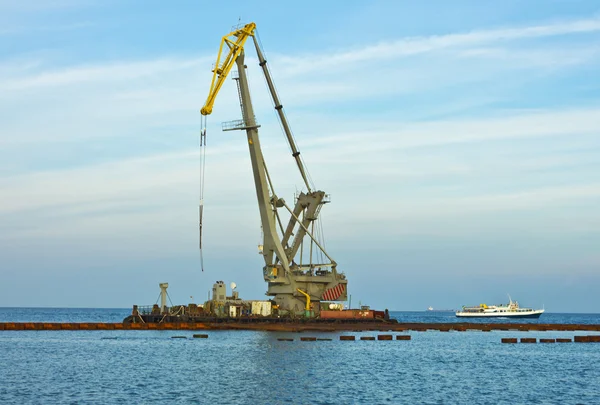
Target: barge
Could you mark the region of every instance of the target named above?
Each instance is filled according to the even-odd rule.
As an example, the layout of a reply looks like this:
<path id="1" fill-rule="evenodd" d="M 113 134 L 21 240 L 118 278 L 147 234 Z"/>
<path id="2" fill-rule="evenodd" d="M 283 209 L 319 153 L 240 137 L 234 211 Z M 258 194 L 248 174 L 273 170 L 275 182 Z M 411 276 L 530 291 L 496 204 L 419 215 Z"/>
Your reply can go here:
<path id="1" fill-rule="evenodd" d="M 352 324 L 350 323 L 388 325 L 397 323 L 396 319 L 390 319 L 388 309 L 381 311 L 372 309 L 368 306 L 363 306 L 359 309 L 345 309 L 341 303 L 308 300 L 305 312 L 299 315 L 292 311 L 283 310 L 272 300 L 245 300 L 240 298 L 235 283 L 231 283 L 232 295 L 226 295 L 226 287 L 224 281 L 217 281 L 213 286 L 211 299 L 200 305 L 192 303 L 185 305 L 175 305 L 167 306 L 167 293 L 168 283 L 161 283 L 160 305 L 156 303 L 149 306 L 142 306 L 134 305 L 131 314 L 123 320 L 124 324 L 198 323 L 205 324 L 289 324 L 293 323 L 302 324 Z"/>

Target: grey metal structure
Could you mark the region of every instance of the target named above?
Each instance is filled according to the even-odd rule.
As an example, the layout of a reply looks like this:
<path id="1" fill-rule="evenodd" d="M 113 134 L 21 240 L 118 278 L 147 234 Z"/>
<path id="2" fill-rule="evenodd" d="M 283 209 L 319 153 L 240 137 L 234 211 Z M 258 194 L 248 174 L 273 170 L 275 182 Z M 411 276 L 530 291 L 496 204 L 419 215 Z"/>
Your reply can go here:
<path id="1" fill-rule="evenodd" d="M 225 301 L 226 297 L 226 287 L 224 282 L 222 281 L 218 281 L 213 285 L 212 292 L 212 300 L 215 301 Z"/>
<path id="2" fill-rule="evenodd" d="M 254 113 L 247 79 L 244 50 L 236 57 L 237 73 L 233 77 L 237 84 L 243 119 L 223 126 L 223 130 L 245 130 L 250 154 L 263 233 L 262 255 L 265 262 L 263 269 L 264 280 L 268 283 L 267 295 L 272 296 L 281 313 L 293 315 L 315 315 L 319 310 L 319 301 L 347 301 L 347 280 L 344 274 L 337 271 L 337 264 L 328 253 L 315 235 L 315 225 L 322 206 L 330 200 L 324 191 L 313 190 L 307 176 L 307 172 L 295 142 L 264 57 L 255 35 L 251 35 L 272 98 L 295 162 L 307 190 L 297 195 L 293 208 L 276 194 L 261 149 L 258 128 Z M 279 213 L 283 207 L 290 214 L 285 229 Z M 323 258 L 322 263 L 313 263 L 313 259 L 317 254 Z M 308 263 L 302 262 L 307 254 L 305 248 L 308 243 Z M 314 307 L 309 308 L 311 301 Z"/>
<path id="3" fill-rule="evenodd" d="M 167 309 L 167 293 L 168 283 L 159 283 L 159 286 L 161 290 L 161 296 L 160 294 L 161 299 L 161 303 L 160 310 L 161 313 L 165 313 Z"/>

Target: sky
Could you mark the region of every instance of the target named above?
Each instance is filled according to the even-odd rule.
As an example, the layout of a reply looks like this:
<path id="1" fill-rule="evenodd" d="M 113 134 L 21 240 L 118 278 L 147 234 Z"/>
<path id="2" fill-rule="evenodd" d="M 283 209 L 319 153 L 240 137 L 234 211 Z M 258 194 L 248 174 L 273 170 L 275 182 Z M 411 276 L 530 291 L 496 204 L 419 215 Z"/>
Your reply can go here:
<path id="1" fill-rule="evenodd" d="M 242 299 L 264 299 L 263 262 L 256 249 L 262 235 L 248 151 L 242 132 L 221 132 L 221 122 L 241 118 L 235 85 L 227 79 L 208 118 L 203 242 L 205 271 L 201 272 L 198 245 L 199 156 L 200 109 L 205 102 L 221 37 L 237 24 L 254 22 L 280 96 L 312 180 L 333 199 L 321 210 L 327 250 L 348 278 L 352 303 L 393 310 L 420 310 L 506 302 L 508 293 L 522 305 L 554 312 L 600 312 L 600 3 L 594 0 L 501 1 L 399 1 L 289 2 L 259 1 L 199 2 L 60 0 L 0 1 L 0 306 L 87 307 L 125 308 L 156 303 L 160 282 L 168 282 L 172 303 L 204 302 L 215 280 L 234 281 Z M 303 185 L 279 125 L 252 46 L 247 48 L 248 75 L 265 158 L 278 195 L 290 202 Z"/>

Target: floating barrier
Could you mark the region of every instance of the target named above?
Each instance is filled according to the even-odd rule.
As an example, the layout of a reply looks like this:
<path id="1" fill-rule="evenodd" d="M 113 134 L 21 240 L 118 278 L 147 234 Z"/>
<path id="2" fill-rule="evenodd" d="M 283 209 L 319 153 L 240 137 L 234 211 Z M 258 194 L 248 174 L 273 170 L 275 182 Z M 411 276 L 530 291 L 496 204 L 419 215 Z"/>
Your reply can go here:
<path id="1" fill-rule="evenodd" d="M 600 332 L 600 324 L 505 324 L 471 323 L 407 323 L 389 324 L 385 323 L 369 325 L 363 323 L 345 322 L 339 323 L 316 320 L 308 322 L 296 322 L 267 319 L 263 321 L 247 321 L 241 318 L 239 322 L 234 320 L 223 321 L 216 318 L 210 321 L 203 322 L 177 323 L 173 322 L 155 323 L 65 323 L 10 322 L 0 323 L 0 330 L 4 331 L 19 330 L 35 331 L 40 330 L 157 330 L 254 330 L 288 332 L 312 331 L 321 332 L 350 331 L 361 331 L 365 330 L 399 332 L 410 330 L 418 332 L 424 332 L 428 330 L 445 332 L 452 331 L 478 331 L 489 332 L 493 330 L 538 331 L 595 331 Z M 600 335 L 591 335 L 591 341 L 600 341 Z"/>
<path id="2" fill-rule="evenodd" d="M 361 335 L 360 340 L 370 341 L 374 341 L 375 339 L 375 337 L 371 336 L 362 336 Z"/>
<path id="3" fill-rule="evenodd" d="M 409 335 L 396 335 L 396 340 L 411 340 L 411 336 Z"/>
<path id="4" fill-rule="evenodd" d="M 316 341 L 316 337 L 301 337 L 300 340 L 303 341 Z"/>
<path id="5" fill-rule="evenodd" d="M 355 336 L 347 335 L 343 335 L 338 338 L 343 341 L 353 341 L 355 340 Z"/>
<path id="6" fill-rule="evenodd" d="M 194 333 L 193 338 L 200 338 L 204 339 L 208 338 L 208 334 L 195 334 Z"/>
<path id="7" fill-rule="evenodd" d="M 573 341 L 571 338 L 540 338 L 538 343 L 569 343 Z M 589 342 L 592 340 L 589 340 L 590 336 L 575 336 L 575 342 Z M 503 343 L 517 343 L 518 339 L 516 338 L 502 338 L 501 341 Z M 521 338 L 521 343 L 536 343 L 536 338 Z M 600 335 L 598 340 L 600 343 Z M 595 338 L 595 335 L 591 336 Z"/>
<path id="8" fill-rule="evenodd" d="M 291 338 L 279 338 L 276 340 L 281 341 L 292 341 L 295 339 Z"/>
<path id="9" fill-rule="evenodd" d="M 170 338 L 177 339 L 187 339 L 187 337 L 185 336 L 173 336 Z"/>
<path id="10" fill-rule="evenodd" d="M 580 343 L 600 343 L 600 335 L 588 335 L 586 336 L 576 336 L 574 337 L 574 341 Z"/>
<path id="11" fill-rule="evenodd" d="M 393 335 L 378 335 L 377 338 L 377 340 L 384 341 L 382 340 L 389 341 L 393 340 Z"/>

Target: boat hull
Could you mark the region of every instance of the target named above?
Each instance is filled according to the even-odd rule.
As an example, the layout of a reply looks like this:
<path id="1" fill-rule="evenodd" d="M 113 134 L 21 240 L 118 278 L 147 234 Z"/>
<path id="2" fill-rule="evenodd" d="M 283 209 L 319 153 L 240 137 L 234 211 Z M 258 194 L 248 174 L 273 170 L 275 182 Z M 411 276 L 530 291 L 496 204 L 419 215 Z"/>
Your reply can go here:
<path id="1" fill-rule="evenodd" d="M 457 312 L 455 317 L 466 318 L 517 318 L 521 319 L 526 318 L 538 318 L 542 315 L 544 311 L 534 311 L 530 313 L 516 313 L 510 314 L 512 313 L 471 313 Z"/>

